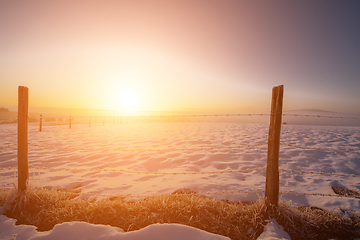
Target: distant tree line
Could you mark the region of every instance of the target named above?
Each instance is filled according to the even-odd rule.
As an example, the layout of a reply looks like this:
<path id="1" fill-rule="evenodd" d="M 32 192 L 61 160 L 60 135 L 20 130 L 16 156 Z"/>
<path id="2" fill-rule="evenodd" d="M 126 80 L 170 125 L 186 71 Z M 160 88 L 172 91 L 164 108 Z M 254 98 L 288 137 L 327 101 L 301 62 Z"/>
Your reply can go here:
<path id="1" fill-rule="evenodd" d="M 0 108 L 0 112 L 9 112 L 9 109 L 7 108 Z"/>

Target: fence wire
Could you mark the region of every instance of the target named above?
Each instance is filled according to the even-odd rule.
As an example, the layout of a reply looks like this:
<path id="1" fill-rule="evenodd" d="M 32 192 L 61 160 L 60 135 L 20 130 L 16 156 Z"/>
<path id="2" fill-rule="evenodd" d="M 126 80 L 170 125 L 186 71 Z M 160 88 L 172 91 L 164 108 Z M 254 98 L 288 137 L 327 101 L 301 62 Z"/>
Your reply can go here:
<path id="1" fill-rule="evenodd" d="M 343 177 L 352 177 L 350 178 L 360 177 L 360 175 L 351 174 L 339 173 L 327 173 L 323 172 L 309 171 L 297 170 L 285 169 L 279 168 L 279 171 L 293 173 L 303 174 L 318 175 L 336 176 Z"/>
<path id="2" fill-rule="evenodd" d="M 225 146 L 206 147 L 188 148 L 169 148 L 147 149 L 136 149 L 138 148 L 132 149 L 120 149 L 98 148 L 92 148 L 70 147 L 60 146 L 48 145 L 38 144 L 32 143 L 28 143 L 29 145 L 46 148 L 50 148 L 63 149 L 71 150 L 92 151 L 102 151 L 107 152 L 105 151 L 122 152 L 158 152 L 162 151 L 166 152 L 173 151 L 192 151 L 213 150 L 234 149 L 249 148 L 257 146 L 265 145 L 268 143 L 262 143 L 245 145 Z"/>
<path id="3" fill-rule="evenodd" d="M 39 171 L 44 170 L 42 171 L 59 172 L 67 172 L 71 171 L 76 172 L 98 172 L 96 173 L 105 172 L 120 172 L 132 174 L 145 175 L 199 175 L 214 174 L 237 173 L 244 173 L 262 170 L 266 170 L 266 167 L 256 168 L 249 168 L 242 170 L 227 170 L 215 171 L 193 172 L 148 172 L 134 171 L 125 169 L 113 168 L 102 168 L 104 169 L 98 168 L 94 169 L 84 168 L 53 168 L 33 166 L 30 166 L 29 169 L 33 169 Z M 0 172 L 6 171 L 7 170 L 11 171 L 15 171 L 19 168 L 15 167 L 6 167 L 4 168 L 0 168 Z"/>
<path id="4" fill-rule="evenodd" d="M 12 147 L 17 146 L 17 143 L 13 143 L 15 144 L 11 144 L 0 146 L 0 149 Z"/>
<path id="5" fill-rule="evenodd" d="M 71 117 L 72 120 L 77 119 L 104 119 L 102 118 L 111 119 L 138 119 L 143 118 L 141 119 L 150 118 L 173 118 L 194 117 L 231 117 L 252 116 L 269 116 L 272 114 L 266 113 L 231 113 L 227 114 L 189 114 L 167 115 L 148 115 L 130 116 L 132 115 L 126 116 L 71 116 L 59 116 L 43 115 L 42 118 L 43 120 L 47 118 L 48 119 L 65 119 L 69 120 L 70 118 Z"/>
<path id="6" fill-rule="evenodd" d="M 91 148 L 71 147 L 59 146 L 40 144 L 32 143 L 28 143 L 28 145 L 46 148 L 65 149 L 69 150 L 92 151 L 98 151 L 129 152 L 149 152 L 172 151 L 192 151 L 211 150 L 234 149 L 249 148 L 269 144 L 266 142 L 262 143 L 244 145 L 224 146 L 205 147 L 191 148 L 168 148 L 146 149 L 137 148 L 131 149 L 120 149 L 98 148 Z M 280 143 L 281 146 L 296 148 L 300 149 L 309 150 L 325 151 L 337 153 L 339 152 L 356 154 L 360 154 L 360 151 L 354 151 L 346 149 L 347 150 L 342 150 L 329 148 L 311 147 L 306 147 L 293 144 L 284 143 Z M 13 147 L 18 145 L 15 143 L 11 144 L 0 146 L 0 149 Z"/>
<path id="7" fill-rule="evenodd" d="M 355 117 L 339 116 L 333 116 L 319 115 L 303 114 L 283 114 L 283 116 L 300 117 L 305 117 L 320 118 L 337 119 L 348 119 L 359 120 L 360 118 L 360 117 Z"/>
<path id="8" fill-rule="evenodd" d="M 94 169 L 86 168 L 54 168 L 34 166 L 30 165 L 28 169 L 39 171 L 62 172 L 98 172 L 96 173 L 105 172 L 120 172 L 132 174 L 145 175 L 199 175 L 216 174 L 239 173 L 247 173 L 251 172 L 256 171 L 266 170 L 266 167 L 253 168 L 249 168 L 241 170 L 240 169 L 234 170 L 209 171 L 197 172 L 150 172 L 134 171 L 126 169 L 112 168 L 92 168 Z M 279 172 L 284 172 L 301 174 L 318 175 L 332 176 L 341 177 L 348 177 L 353 178 L 360 177 L 360 175 L 341 173 L 337 173 L 333 172 L 331 173 L 312 171 L 308 171 L 287 169 L 279 168 Z M 16 167 L 1 167 L 0 172 L 9 171 L 16 171 L 19 169 Z"/>
<path id="9" fill-rule="evenodd" d="M 189 117 L 224 117 L 259 116 L 269 116 L 272 114 L 268 113 L 230 113 L 226 114 L 189 114 L 167 115 L 145 115 L 133 116 L 129 115 L 119 116 L 72 116 L 68 115 L 66 116 L 62 116 L 42 115 L 42 119 L 49 118 L 47 119 L 53 118 L 57 119 L 55 118 L 71 119 L 77 118 L 94 119 L 103 119 L 104 117 L 108 119 L 119 118 L 160 118 Z M 350 119 L 359 120 L 360 118 L 360 117 L 342 116 L 323 115 L 313 114 L 291 114 L 283 113 L 282 116 L 299 117 L 309 117 L 318 118 L 341 119 Z"/>
<path id="10" fill-rule="evenodd" d="M 238 193 L 247 194 L 255 193 L 256 194 L 265 193 L 265 190 L 253 189 L 255 190 L 229 190 L 201 192 L 178 192 L 170 194 L 152 195 L 135 195 L 127 194 L 123 195 L 117 194 L 107 194 L 91 193 L 87 193 L 79 192 L 82 190 L 76 191 L 65 191 L 57 190 L 58 193 L 69 195 L 76 195 L 76 197 L 86 196 L 91 197 L 100 197 L 110 199 L 114 199 L 118 198 L 125 199 L 123 198 L 134 199 L 147 199 L 157 197 L 161 197 L 192 196 L 202 196 L 209 195 L 232 194 L 240 194 Z M 282 195 L 294 195 L 299 196 L 297 195 L 310 196 L 330 197 L 347 198 L 351 198 L 360 199 L 360 196 L 348 195 L 343 195 L 328 193 L 303 193 L 291 191 L 280 191 L 279 194 Z"/>
<path id="11" fill-rule="evenodd" d="M 67 191 L 61 191 L 62 194 L 74 195 L 79 196 L 90 196 L 94 197 L 113 198 L 119 198 L 140 199 L 146 199 L 156 197 L 183 196 L 200 196 L 209 195 L 230 194 L 243 193 L 247 194 L 254 193 L 258 194 L 261 193 L 265 193 L 265 190 L 259 190 L 253 189 L 255 190 L 229 190 L 206 192 L 182 192 L 169 194 L 153 195 L 133 195 L 129 194 L 123 195 L 105 194 L 91 193 L 87 193 Z"/>
<path id="12" fill-rule="evenodd" d="M 295 195 L 313 196 L 330 197 L 340 197 L 353 198 L 360 199 L 360 196 L 348 195 L 330 194 L 332 193 L 327 194 L 321 193 L 303 193 L 288 191 L 283 191 L 278 193 L 282 194 Z"/>
<path id="13" fill-rule="evenodd" d="M 183 118 L 206 117 L 240 117 L 263 116 L 272 116 L 268 113 L 230 113 L 228 114 L 193 114 L 171 115 L 148 115 L 130 116 L 132 115 L 124 116 L 69 116 L 71 115 L 64 116 L 42 115 L 41 117 L 29 116 L 29 119 L 40 121 L 41 118 L 43 122 L 56 122 L 56 119 L 66 119 L 66 121 L 70 120 L 74 121 L 76 119 L 87 119 L 85 120 L 91 119 L 93 120 L 98 119 L 98 120 L 102 119 L 103 121 L 106 119 L 113 119 L 115 124 L 115 119 L 120 120 L 128 119 L 129 120 L 140 119 L 144 120 L 148 119 L 169 118 Z M 289 114 L 283 113 L 282 116 L 285 117 L 297 117 L 316 118 L 339 119 L 345 119 L 360 120 L 360 117 L 350 116 L 339 116 L 311 114 Z M 13 119 L 17 121 L 17 118 Z"/>
<path id="14" fill-rule="evenodd" d="M 102 197 L 107 198 L 111 198 L 118 197 L 122 198 L 139 199 L 146 199 L 155 197 L 178 196 L 201 196 L 208 195 L 231 194 L 235 194 L 239 193 L 248 194 L 254 193 L 257 194 L 261 193 L 265 193 L 265 190 L 259 190 L 256 189 L 252 190 L 228 190 L 208 192 L 184 192 L 168 194 L 156 195 L 151 196 L 149 195 L 133 195 L 129 194 L 125 195 L 121 195 L 99 194 L 95 193 L 67 192 L 62 192 L 62 193 L 71 195 L 84 196 Z M 319 193 L 304 193 L 285 191 L 283 191 L 278 194 L 285 195 L 292 195 L 315 196 L 328 197 L 349 198 L 353 198 L 360 199 L 360 196 L 348 195 L 343 195 L 335 194 L 327 193 L 329 194 Z"/>
<path id="15" fill-rule="evenodd" d="M 281 143 L 280 144 L 280 145 L 285 146 L 301 149 L 310 150 L 326 151 L 338 153 L 339 152 L 347 153 L 360 154 L 360 151 L 352 151 L 347 149 L 345 150 L 340 150 L 328 148 L 309 147 L 306 147 L 293 144 Z"/>

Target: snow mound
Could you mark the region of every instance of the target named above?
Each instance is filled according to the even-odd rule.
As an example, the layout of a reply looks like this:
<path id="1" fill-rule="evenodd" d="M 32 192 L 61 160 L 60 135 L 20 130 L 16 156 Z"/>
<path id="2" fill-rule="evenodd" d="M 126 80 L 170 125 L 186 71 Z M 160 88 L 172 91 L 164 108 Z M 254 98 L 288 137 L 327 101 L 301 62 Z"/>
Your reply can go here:
<path id="1" fill-rule="evenodd" d="M 27 239 L 36 240 L 60 240 L 64 239 L 71 240 L 79 240 L 84 239 L 89 240 L 93 239 L 100 240 L 141 240 L 145 239 L 150 240 L 166 240 L 170 239 L 175 240 L 229 240 L 229 238 L 207 232 L 202 230 L 187 226 L 178 224 L 154 224 L 139 230 L 125 233 L 122 229 L 108 225 L 92 224 L 84 222 L 69 222 L 55 225 L 54 229 L 46 232 L 37 232 L 35 226 L 21 225 L 15 225 L 16 220 L 8 218 L 4 215 L 0 215 L 0 239 L 10 239 L 23 240 Z"/>
<path id="2" fill-rule="evenodd" d="M 268 224 L 265 226 L 264 231 L 258 238 L 257 240 L 280 240 L 278 239 L 285 240 L 291 240 L 291 238 L 288 233 L 286 233 L 283 229 L 283 227 L 278 224 L 275 219 L 270 219 Z"/>

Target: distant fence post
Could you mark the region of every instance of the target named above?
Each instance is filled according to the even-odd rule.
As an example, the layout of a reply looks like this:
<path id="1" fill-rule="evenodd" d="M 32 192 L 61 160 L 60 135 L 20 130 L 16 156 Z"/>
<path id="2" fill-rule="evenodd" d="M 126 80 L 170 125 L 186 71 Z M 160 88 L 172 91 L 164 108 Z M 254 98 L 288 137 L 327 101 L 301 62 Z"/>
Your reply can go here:
<path id="1" fill-rule="evenodd" d="M 17 151 L 18 157 L 18 190 L 22 191 L 26 191 L 29 174 L 28 167 L 28 92 L 28 88 L 23 86 L 19 86 L 18 89 L 18 147 Z"/>
<path id="2" fill-rule="evenodd" d="M 42 113 L 40 116 L 40 123 L 39 132 L 42 132 Z"/>
<path id="3" fill-rule="evenodd" d="M 272 92 L 271 110 L 269 131 L 268 140 L 267 168 L 266 173 L 265 199 L 265 201 L 269 211 L 273 206 L 278 207 L 279 183 L 279 172 L 278 168 L 279 164 L 280 133 L 281 129 L 282 116 L 283 94 L 284 89 L 282 85 L 273 87 Z"/>
<path id="4" fill-rule="evenodd" d="M 71 117 L 70 115 L 69 122 L 69 129 L 71 129 Z"/>

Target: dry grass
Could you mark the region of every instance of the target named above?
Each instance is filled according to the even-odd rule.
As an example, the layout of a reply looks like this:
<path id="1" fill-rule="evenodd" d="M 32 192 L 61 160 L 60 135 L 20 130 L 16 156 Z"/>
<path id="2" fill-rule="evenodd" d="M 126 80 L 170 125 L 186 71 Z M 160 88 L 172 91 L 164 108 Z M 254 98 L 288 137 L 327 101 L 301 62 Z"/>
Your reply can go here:
<path id="1" fill-rule="evenodd" d="M 357 190 L 345 189 L 337 187 L 334 187 L 332 188 L 333 190 L 336 194 L 348 197 L 360 198 L 360 192 Z"/>
<path id="2" fill-rule="evenodd" d="M 360 219 L 357 214 L 351 218 L 341 217 L 339 214 L 331 212 L 315 207 L 297 207 L 295 208 L 285 204 L 281 204 L 274 217 L 281 226 L 283 226 L 285 231 L 288 232 L 292 239 L 301 239 L 305 240 L 310 239 L 355 239 L 360 237 Z"/>
<path id="3" fill-rule="evenodd" d="M 6 216 L 17 219 L 17 224 L 29 224 L 37 226 L 39 231 L 51 230 L 55 224 L 73 221 L 83 221 L 96 224 L 104 224 L 119 227 L 126 231 L 138 230 L 154 223 L 178 223 L 202 229 L 206 231 L 236 239 L 256 239 L 262 232 L 268 218 L 275 218 L 279 224 L 283 226 L 293 239 L 327 239 L 331 238 L 342 239 L 352 239 L 360 237 L 360 219 L 357 215 L 350 219 L 341 218 L 338 214 L 328 212 L 317 208 L 306 207 L 296 208 L 282 203 L 275 213 L 268 214 L 263 201 L 252 203 L 220 201 L 216 201 L 205 197 L 192 194 L 175 194 L 163 196 L 157 196 L 134 202 L 125 202 L 121 196 L 106 200 L 97 201 L 93 199 L 83 200 L 73 200 L 79 194 L 75 192 L 40 189 L 31 189 L 22 194 L 10 190 L 0 189 L 0 205 L 5 205 Z"/>

